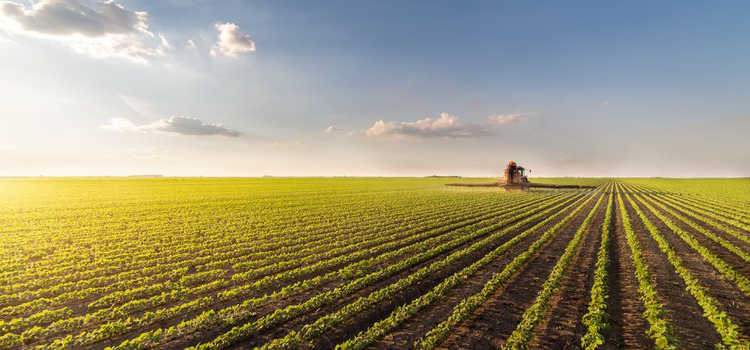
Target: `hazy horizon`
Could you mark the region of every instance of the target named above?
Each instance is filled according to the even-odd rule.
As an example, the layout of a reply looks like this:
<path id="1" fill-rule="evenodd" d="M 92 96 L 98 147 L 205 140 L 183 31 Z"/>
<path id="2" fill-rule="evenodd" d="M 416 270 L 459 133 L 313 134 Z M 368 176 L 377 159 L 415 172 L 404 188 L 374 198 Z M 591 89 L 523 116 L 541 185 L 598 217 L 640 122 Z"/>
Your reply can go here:
<path id="1" fill-rule="evenodd" d="M 324 176 L 404 176 L 455 175 L 467 177 L 499 177 L 510 159 L 532 170 L 530 177 L 601 177 L 738 178 L 750 176 L 750 83 L 750 46 L 746 45 L 750 24 L 746 19 L 750 3 L 738 1 L 716 3 L 652 2 L 497 2 L 399 1 L 353 2 L 169 1 L 0 0 L 0 176 L 122 176 L 142 174 L 195 177 Z"/>
<path id="2" fill-rule="evenodd" d="M 264 178 L 444 178 L 448 179 L 453 178 L 476 179 L 499 179 L 503 176 L 472 176 L 450 175 L 399 176 L 365 175 L 259 175 L 237 176 L 214 176 L 192 175 L 169 175 L 153 174 L 147 175 L 72 175 L 58 176 L 36 175 L 0 175 L 0 178 L 47 178 L 51 179 L 80 178 L 157 178 L 172 179 L 176 178 L 195 179 L 204 178 L 209 179 L 216 178 L 241 179 Z M 750 177 L 677 177 L 645 176 L 641 177 L 635 176 L 630 177 L 626 176 L 615 177 L 605 176 L 553 176 L 543 177 L 527 177 L 532 183 L 534 179 L 563 179 L 567 178 L 574 179 L 667 179 L 680 180 L 723 179 L 750 179 Z"/>

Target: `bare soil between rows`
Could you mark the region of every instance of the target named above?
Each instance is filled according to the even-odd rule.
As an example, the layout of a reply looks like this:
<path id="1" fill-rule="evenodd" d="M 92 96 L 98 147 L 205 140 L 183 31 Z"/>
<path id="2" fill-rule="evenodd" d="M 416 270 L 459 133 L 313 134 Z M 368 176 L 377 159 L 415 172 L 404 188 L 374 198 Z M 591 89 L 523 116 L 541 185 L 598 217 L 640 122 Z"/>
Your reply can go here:
<path id="1" fill-rule="evenodd" d="M 211 309 L 218 310 L 237 303 L 242 300 L 238 298 L 231 300 L 218 302 L 212 305 L 208 308 L 197 311 L 183 313 L 180 316 L 164 320 L 151 325 L 134 330 L 106 341 L 106 345 L 116 345 L 126 340 L 135 338 L 144 332 L 150 331 L 175 325 L 181 322 L 192 318 L 207 310 Z M 336 270 L 342 266 L 335 266 L 316 273 L 305 276 L 302 278 L 287 282 L 282 285 L 264 289 L 241 297 L 245 298 L 263 295 L 265 293 L 271 293 L 282 288 L 283 286 L 293 284 L 301 280 L 310 278 L 324 274 Z M 214 295 L 230 288 L 224 288 L 201 294 L 188 300 L 167 303 L 160 306 L 160 308 L 167 308 L 204 297 Z M 481 216 L 471 216 L 468 218 L 463 218 L 456 221 L 457 222 L 465 221 L 461 228 L 483 220 L 476 219 Z M 99 342 L 86 347 L 93 349 L 101 347 L 105 342 Z M 424 239 L 426 239 L 444 234 L 444 232 L 440 231 Z M 90 325 L 84 330 L 93 330 L 100 325 Z M 425 232 L 436 227 L 428 227 L 423 230 L 416 233 Z M 395 240 L 399 241 L 408 239 L 408 236 Z M 368 256 L 355 260 L 360 261 L 372 256 Z M 498 206 L 495 210 L 506 209 Z M 136 317 L 143 312 L 133 315 Z M 187 336 L 182 340 L 191 338 Z M 390 240 L 388 242 L 394 241 Z"/>
<path id="2" fill-rule="evenodd" d="M 335 310 L 346 303 L 339 301 L 333 305 L 324 308 L 312 314 L 303 315 L 270 330 L 263 331 L 256 336 L 246 341 L 247 344 L 259 342 L 262 343 L 286 334 L 290 331 L 299 329 L 308 322 L 312 321 L 322 314 L 323 310 Z M 341 285 L 346 281 L 339 281 L 334 283 L 319 287 L 314 290 L 309 290 L 284 299 L 275 301 L 258 309 L 254 315 L 248 319 L 244 320 L 240 325 L 256 320 L 264 315 L 269 314 L 275 310 L 286 306 L 304 302 L 313 296 Z M 180 348 L 208 341 L 221 334 L 229 330 L 232 327 L 225 327 L 207 330 L 204 330 L 200 333 L 186 336 L 164 346 L 158 347 L 167 349 Z M 380 282 L 345 299 L 349 300 L 378 289 L 383 286 L 385 282 Z M 397 274 L 400 278 L 412 273 L 421 267 L 432 262 L 424 262 L 404 272 Z M 446 256 L 453 251 L 449 251 L 439 255 L 442 257 Z M 393 277 L 390 277 L 385 280 L 394 282 Z M 489 225 L 492 220 L 486 220 L 487 224 L 482 227 Z"/>
<path id="3" fill-rule="evenodd" d="M 680 228 L 690 233 L 695 239 L 699 241 L 701 245 L 707 248 L 727 263 L 735 270 L 747 278 L 750 278 L 750 264 L 739 256 L 732 252 L 704 234 L 686 224 L 686 223 L 663 210 L 660 210 L 661 213 L 669 218 Z M 746 249 L 742 248 L 745 243 L 735 238 L 727 239 L 728 234 L 724 233 L 716 233 L 720 231 L 713 227 L 705 225 L 699 225 L 703 227 L 725 239 L 739 248 L 745 251 L 750 251 L 750 247 Z M 702 222 L 694 217 L 687 216 L 683 208 L 678 208 L 663 201 L 658 201 L 670 209 L 686 217 L 690 220 L 699 223 Z M 651 203 L 659 199 L 652 197 L 647 197 Z"/>
<path id="4" fill-rule="evenodd" d="M 642 316 L 645 310 L 638 287 L 638 282 L 635 275 L 636 271 L 632 256 L 632 252 L 628 244 L 618 201 L 615 201 L 614 213 L 615 225 L 611 240 L 610 263 L 607 270 L 609 296 L 607 300 L 607 312 L 610 317 L 608 321 L 609 326 L 603 331 L 604 343 L 601 349 L 651 349 L 655 348 L 654 342 L 647 335 L 649 325 Z"/>
<path id="5" fill-rule="evenodd" d="M 708 349 L 713 348 L 715 344 L 721 343 L 721 338 L 710 321 L 703 314 L 703 310 L 692 295 L 687 291 L 685 282 L 676 272 L 674 268 L 667 258 L 666 254 L 662 252 L 641 219 L 628 201 L 624 198 L 626 209 L 633 225 L 634 230 L 642 248 L 644 261 L 648 264 L 652 282 L 655 287 L 667 314 L 666 320 L 672 325 L 673 333 L 683 347 L 691 349 Z"/>
<path id="6" fill-rule="evenodd" d="M 750 299 L 739 290 L 733 282 L 727 281 L 719 272 L 685 241 L 675 233 L 671 229 L 644 206 L 640 205 L 641 210 L 645 212 L 648 218 L 658 229 L 664 235 L 665 239 L 680 258 L 684 267 L 689 270 L 692 276 L 700 281 L 700 285 L 707 291 L 708 295 L 718 302 L 720 309 L 727 313 L 733 323 L 739 326 L 739 331 L 747 340 L 750 333 Z M 661 213 L 676 221 L 675 217 L 670 217 L 665 211 Z M 693 236 L 700 235 L 700 232 L 691 232 Z"/>
<path id="7" fill-rule="evenodd" d="M 579 349 L 581 337 L 588 331 L 581 320 L 587 311 L 607 204 L 607 191 L 598 191 L 590 203 L 547 242 L 466 321 L 459 325 L 438 349 L 495 349 L 502 346 L 521 321 L 523 314 L 533 302 L 555 264 L 598 199 L 604 197 L 557 290 L 550 299 L 546 315 L 532 330 L 534 336 L 527 346 L 533 349 Z M 680 347 L 688 349 L 709 349 L 722 342 L 720 336 L 661 249 L 632 205 L 638 207 L 656 227 L 679 257 L 682 264 L 716 302 L 718 308 L 729 316 L 744 340 L 750 340 L 750 297 L 746 295 L 643 204 L 647 203 L 744 277 L 750 278 L 750 265 L 737 255 L 657 205 L 664 206 L 746 251 L 750 245 L 703 220 L 713 219 L 745 235 L 749 232 L 725 222 L 729 215 L 710 218 L 676 199 L 660 197 L 656 191 L 625 185 L 624 190 L 636 203 L 632 204 L 624 197 L 625 208 L 643 252 L 654 285 Z M 652 349 L 656 346 L 649 335 L 631 251 L 628 245 L 619 204 L 615 199 L 610 225 L 609 262 L 607 270 L 607 310 L 609 327 L 603 330 L 604 342 L 600 349 Z M 368 347 L 379 350 L 412 348 L 415 342 L 448 317 L 462 300 L 481 291 L 487 282 L 538 239 L 542 234 L 572 211 L 576 198 L 568 198 L 560 216 L 523 239 L 460 284 Z M 300 345 L 299 349 L 332 349 L 389 316 L 398 307 L 409 303 L 428 292 L 447 278 L 481 259 L 490 252 L 545 219 L 540 218 L 493 240 L 491 244 L 461 258 L 433 274 L 329 328 L 320 335 Z M 516 223 L 519 219 L 397 272 L 335 301 L 262 330 L 231 345 L 230 349 L 252 349 L 283 337 L 411 275 L 421 269 Z M 281 309 L 303 303 L 313 297 L 349 283 L 347 279 L 337 277 L 314 287 L 258 306 L 246 317 L 233 326 L 210 327 L 187 332 L 156 346 L 158 350 L 180 349 L 208 342 L 236 327 L 254 322 Z M 186 313 L 86 346 L 86 350 L 116 345 L 149 331 L 172 326 L 195 317 L 208 310 L 220 310 L 237 304 L 247 299 L 273 293 L 288 285 L 340 269 L 352 262 L 346 262 L 245 294 L 232 300 L 216 302 L 200 310 Z M 442 230 L 416 241 L 439 236 L 454 239 L 451 232 L 475 223 L 485 228 L 498 221 L 470 212 L 463 213 L 450 223 L 462 223 L 460 227 Z M 417 228 L 404 218 L 401 227 L 390 219 L 385 237 Z M 178 301 L 162 304 L 159 309 L 174 306 L 206 296 L 215 296 L 222 288 Z M 475 211 L 505 212 L 509 207 L 483 202 Z M 88 300 L 69 304 L 77 316 L 96 310 L 87 308 Z M 410 246 L 409 237 L 396 237 L 367 247 L 393 242 L 404 243 L 393 249 Z M 403 256 L 370 267 L 369 273 L 401 261 Z M 25 347 L 45 344 L 66 334 L 62 333 L 48 339 L 39 339 Z M 559 204 L 560 196 L 528 200 Z M 422 231 L 416 230 L 415 235 L 435 228 L 426 222 Z M 102 324 L 87 324 L 84 329 L 90 331 Z M 370 258 L 383 252 L 358 258 L 354 262 Z M 367 230 L 384 229 L 376 225 Z M 146 311 L 138 311 L 133 316 L 141 315 Z M 413 248 L 411 254 L 422 253 Z"/>
<path id="8" fill-rule="evenodd" d="M 466 256 L 453 263 L 450 267 L 439 272 L 420 282 L 401 291 L 388 300 L 379 303 L 361 313 L 357 317 L 337 326 L 315 339 L 310 344 L 304 345 L 316 349 L 333 348 L 337 344 L 346 340 L 362 331 L 379 320 L 386 317 L 397 307 L 412 300 L 428 291 L 454 273 L 473 263 L 498 246 L 508 241 L 519 232 L 531 227 L 543 219 L 539 219 L 524 225 L 513 232 L 506 233 L 492 244 Z M 236 349 L 249 349 L 283 336 L 291 331 L 295 331 L 325 315 L 336 311 L 341 307 L 410 275 L 422 268 L 442 259 L 455 252 L 469 246 L 486 238 L 493 233 L 504 229 L 500 228 L 450 250 L 377 283 L 334 303 L 334 304 L 296 318 L 275 329 L 271 334 L 264 333 L 237 346 Z M 575 199 L 565 200 L 568 206 Z M 516 222 L 511 222 L 502 227 L 509 226 Z"/>
<path id="9" fill-rule="evenodd" d="M 580 348 L 580 337 L 588 331 L 583 324 L 582 317 L 586 314 L 591 297 L 590 292 L 594 282 L 594 272 L 596 268 L 597 254 L 601 241 L 601 233 L 607 209 L 608 194 L 602 193 L 604 197 L 601 204 L 581 242 L 577 252 L 560 284 L 559 290 L 555 293 L 549 302 L 549 306 L 545 320 L 535 327 L 531 332 L 540 335 L 531 341 L 530 348 L 537 349 L 575 349 Z M 610 236 L 615 223 L 611 217 Z"/>
<path id="10" fill-rule="evenodd" d="M 539 251 L 530 259 L 502 286 L 492 294 L 484 304 L 477 309 L 471 317 L 460 325 L 445 341 L 441 343 L 438 349 L 496 349 L 502 346 L 521 320 L 523 313 L 532 303 L 555 264 L 564 251 L 580 225 L 595 204 L 595 198 L 553 237 L 541 247 Z"/>
<path id="11" fill-rule="evenodd" d="M 466 281 L 453 289 L 448 295 L 433 303 L 393 331 L 368 348 L 373 349 L 399 349 L 408 348 L 428 331 L 448 317 L 459 302 L 481 290 L 494 273 L 499 272 L 519 254 L 526 250 L 545 231 L 556 223 L 552 222 L 541 227 L 496 259 L 480 270 Z M 570 212 L 574 208 L 566 208 L 565 213 Z"/>

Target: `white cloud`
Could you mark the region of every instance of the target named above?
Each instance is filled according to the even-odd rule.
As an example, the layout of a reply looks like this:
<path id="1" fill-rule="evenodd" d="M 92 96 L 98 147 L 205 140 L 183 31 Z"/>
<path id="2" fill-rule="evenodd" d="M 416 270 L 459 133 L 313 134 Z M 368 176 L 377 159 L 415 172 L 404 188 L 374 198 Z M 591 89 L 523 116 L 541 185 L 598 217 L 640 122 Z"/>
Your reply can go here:
<path id="1" fill-rule="evenodd" d="M 215 28 L 219 31 L 218 40 L 215 46 L 211 49 L 210 54 L 214 56 L 221 54 L 230 57 L 237 57 L 239 53 L 246 52 L 251 52 L 255 51 L 255 43 L 251 40 L 249 36 L 241 32 L 239 26 L 233 23 L 216 23 Z"/>
<path id="2" fill-rule="evenodd" d="M 171 46 L 167 39 L 160 33 L 159 32 L 158 36 L 160 44 L 160 47 L 165 50 L 171 49 Z"/>
<path id="3" fill-rule="evenodd" d="M 97 57 L 123 57 L 145 63 L 147 57 L 161 55 L 171 46 L 161 34 L 155 35 L 148 30 L 148 13 L 140 11 L 129 11 L 113 0 L 97 2 L 86 0 L 41 0 L 33 3 L 28 7 L 24 4 L 11 1 L 0 1 L 0 16 L 12 23 L 15 31 L 28 35 L 57 41 L 78 51 Z"/>
<path id="4" fill-rule="evenodd" d="M 161 133 L 192 136 L 207 136 L 214 135 L 232 137 L 241 136 L 240 132 L 226 128 L 220 124 L 207 124 L 196 118 L 177 116 L 173 116 L 167 119 L 162 119 L 148 124 L 138 125 L 127 119 L 121 118 L 112 118 L 109 125 L 102 127 L 104 128 L 114 130 L 131 131 L 149 133 Z"/>
<path id="5" fill-rule="evenodd" d="M 186 47 L 190 49 L 196 49 L 197 47 L 194 41 L 190 39 L 189 38 L 186 42 Z"/>
<path id="6" fill-rule="evenodd" d="M 503 125 L 513 123 L 517 123 L 522 122 L 527 120 L 534 115 L 529 113 L 525 113 L 523 114 L 515 114 L 493 115 L 488 117 L 489 123 L 494 124 Z"/>
<path id="7" fill-rule="evenodd" d="M 394 139 L 410 139 L 441 138 L 457 138 L 476 137 L 493 135 L 493 133 L 475 124 L 461 123 L 456 116 L 443 112 L 438 119 L 426 118 L 411 122 L 386 122 L 382 120 L 377 121 L 373 126 L 366 131 L 366 135 L 372 137 L 384 137 Z"/>
<path id="8" fill-rule="evenodd" d="M 342 130 L 334 126 L 330 126 L 326 129 L 326 133 L 335 133 L 340 131 Z"/>

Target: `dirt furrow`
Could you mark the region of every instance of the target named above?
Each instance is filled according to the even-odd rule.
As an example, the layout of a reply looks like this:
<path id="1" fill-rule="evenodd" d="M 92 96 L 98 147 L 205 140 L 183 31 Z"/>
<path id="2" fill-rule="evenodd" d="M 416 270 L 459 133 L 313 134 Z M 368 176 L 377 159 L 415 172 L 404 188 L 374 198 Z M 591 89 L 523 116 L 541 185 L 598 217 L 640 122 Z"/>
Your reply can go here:
<path id="1" fill-rule="evenodd" d="M 685 282 L 675 271 L 673 267 L 645 227 L 641 219 L 630 205 L 626 202 L 626 208 L 633 224 L 634 230 L 643 250 L 643 256 L 648 265 L 652 280 L 660 297 L 668 316 L 667 320 L 672 324 L 674 334 L 683 347 L 693 349 L 708 349 L 721 342 L 720 336 L 707 318 L 703 316 L 703 311 L 693 296 L 687 291 Z"/>
<path id="2" fill-rule="evenodd" d="M 515 329 L 520 321 L 524 312 L 533 302 L 542 285 L 547 278 L 556 262 L 595 203 L 593 200 L 584 210 L 577 214 L 573 220 L 562 228 L 560 232 L 543 246 L 538 253 L 523 266 L 504 286 L 499 289 L 465 322 L 447 339 L 437 349 L 495 349 L 501 346 Z"/>
<path id="3" fill-rule="evenodd" d="M 156 324 L 138 329 L 116 338 L 113 340 L 116 345 L 125 340 L 134 338 L 147 331 L 168 327 L 175 325 L 184 320 L 197 316 L 205 310 L 201 310 L 196 312 L 190 312 L 171 319 L 156 323 Z M 284 307 L 291 304 L 303 302 L 309 298 L 309 294 L 302 293 L 267 305 L 259 310 L 255 319 L 267 313 L 273 312 L 277 308 Z M 183 335 L 176 343 L 171 343 L 160 348 L 179 348 L 187 344 L 193 345 L 202 340 L 206 339 L 205 333 L 196 334 L 195 333 Z M 235 299 L 237 300 L 219 301 L 208 308 L 218 310 L 241 302 L 245 299 Z M 349 281 L 337 281 L 315 289 L 315 294 L 335 288 Z M 271 293 L 284 287 L 279 285 L 252 293 L 243 297 L 248 298 L 262 295 L 265 293 Z M 304 278 L 311 278 L 340 268 L 342 266 L 334 266 L 326 269 L 320 272 L 306 276 Z M 459 228 L 470 225 L 478 221 L 474 218 L 462 219 L 466 221 L 466 225 L 461 225 Z M 227 330 L 222 328 L 209 331 L 215 335 Z M 283 284 L 285 285 L 292 284 L 303 279 L 299 279 Z M 216 291 L 199 296 L 216 295 Z M 428 237 L 431 237 L 446 234 L 442 232 Z M 356 260 L 359 261 L 372 257 L 368 256 Z M 94 344 L 94 349 L 102 344 Z M 484 220 L 489 225 L 491 220 Z"/>
<path id="4" fill-rule="evenodd" d="M 739 290 L 732 282 L 725 280 L 721 274 L 712 266 L 701 257 L 700 254 L 691 247 L 668 227 L 666 224 L 654 215 L 644 205 L 638 206 L 645 212 L 649 220 L 654 223 L 670 245 L 680 257 L 683 261 L 683 264 L 708 292 L 709 296 L 713 297 L 720 305 L 720 309 L 727 313 L 733 322 L 740 327 L 740 332 L 746 336 L 750 335 L 750 299 Z"/>
<path id="5" fill-rule="evenodd" d="M 337 280 L 317 287 L 311 290 L 307 290 L 262 306 L 255 311 L 253 316 L 248 319 L 242 324 L 252 322 L 264 316 L 272 313 L 278 309 L 282 309 L 288 306 L 303 303 L 316 295 L 327 292 L 351 282 L 348 280 Z M 182 337 L 162 349 L 178 349 L 187 346 L 191 346 L 211 339 L 231 329 L 233 327 L 223 327 L 205 331 L 199 334 L 187 337 Z M 290 330 L 288 325 L 269 330 L 269 337 L 272 339 L 278 336 L 282 336 Z M 398 263 L 401 259 L 382 264 L 386 265 Z M 451 253 L 450 252 L 439 255 L 441 258 Z M 228 303 L 221 307 L 227 307 L 233 304 Z M 300 316 L 300 318 L 306 317 L 311 313 L 304 316 Z M 361 291 L 355 294 L 360 296 Z M 382 282 L 375 285 L 380 286 Z M 306 278 L 315 277 L 312 275 Z M 385 280 L 390 281 L 390 278 Z M 420 267 L 424 265 L 419 264 Z M 248 341 L 248 344 L 252 342 Z M 373 288 L 374 286 L 368 287 Z"/>
<path id="6" fill-rule="evenodd" d="M 746 261 L 736 254 L 727 249 L 702 233 L 696 230 L 667 212 L 659 208 L 660 212 L 671 220 L 680 228 L 690 233 L 703 246 L 707 248 L 717 256 L 731 266 L 735 271 L 750 279 L 750 265 Z M 681 215 L 685 212 L 673 207 L 669 207 L 667 202 L 659 201 L 660 204 L 667 205 L 669 209 L 676 211 Z M 648 197 L 649 203 L 653 203 L 656 198 Z"/>
<path id="7" fill-rule="evenodd" d="M 601 349 L 655 349 L 654 341 L 649 338 L 647 332 L 650 326 L 642 316 L 645 311 L 638 289 L 638 282 L 635 276 L 635 268 L 632 258 L 632 253 L 628 245 L 622 217 L 620 213 L 619 203 L 615 201 L 614 215 L 616 222 L 615 228 L 613 232 L 610 259 L 610 264 L 608 268 L 608 285 L 609 295 L 608 302 L 609 326 L 603 333 L 605 341 Z"/>
<path id="8" fill-rule="evenodd" d="M 598 250 L 601 240 L 601 232 L 607 208 L 604 202 L 597 212 L 582 240 L 576 256 L 572 260 L 567 272 L 561 281 L 560 288 L 550 300 L 549 307 L 545 321 L 536 326 L 533 331 L 537 336 L 530 344 L 530 348 L 537 349 L 574 349 L 580 347 L 580 337 L 587 332 L 582 322 L 582 316 L 586 313 L 590 297 L 590 291 L 594 281 L 594 273 Z"/>
<path id="9" fill-rule="evenodd" d="M 720 256 L 727 256 L 727 262 L 733 265 L 737 270 L 742 272 L 746 277 L 750 278 L 750 265 L 734 253 L 728 250 L 705 235 L 672 215 L 662 210 L 662 212 L 680 227 L 689 232 L 694 233 L 695 238 L 701 241 L 702 244 L 713 251 Z M 661 204 L 674 211 L 705 229 L 728 241 L 745 252 L 750 252 L 750 244 L 743 241 L 692 216 L 683 208 L 679 208 L 670 203 L 658 198 L 649 196 L 650 201 L 656 200 Z"/>
<path id="10" fill-rule="evenodd" d="M 527 237 L 516 246 L 508 251 L 500 258 L 494 261 L 470 278 L 444 298 L 419 312 L 416 316 L 401 326 L 395 331 L 382 338 L 369 348 L 373 349 L 401 349 L 410 347 L 414 342 L 452 313 L 454 307 L 463 299 L 479 291 L 495 272 L 500 271 L 519 254 L 527 249 L 541 234 L 543 230 L 555 224 L 549 224 L 540 230 Z"/>
<path id="11" fill-rule="evenodd" d="M 320 344 L 320 348 L 326 348 L 357 334 L 378 320 L 388 316 L 390 312 L 398 306 L 426 292 L 442 281 L 446 277 L 469 265 L 491 250 L 504 243 L 518 233 L 509 233 L 498 240 L 492 245 L 461 259 L 450 268 L 392 297 L 388 301 L 370 309 L 367 313 L 360 314 L 355 320 L 351 320 L 352 325 L 344 324 L 337 327 L 315 341 Z M 429 260 L 411 267 L 382 281 L 357 292 L 330 305 L 321 308 L 313 312 L 297 317 L 274 329 L 260 334 L 236 346 L 237 349 L 251 349 L 277 338 L 283 337 L 291 331 L 296 331 L 308 324 L 327 314 L 337 311 L 346 305 L 358 299 L 393 283 L 440 259 L 444 258 L 456 251 L 467 247 L 487 237 L 490 233 L 484 235 Z M 525 225 L 515 232 L 521 232 L 525 229 L 531 227 L 544 219 L 540 219 Z M 268 311 L 272 311 L 279 307 L 273 307 Z"/>
<path id="12" fill-rule="evenodd" d="M 737 219 L 727 215 L 720 213 L 715 210 L 711 208 L 701 208 L 701 206 L 694 203 L 685 202 L 684 195 L 673 195 L 669 199 L 676 202 L 681 206 L 680 210 L 684 213 L 693 217 L 703 217 L 706 215 L 699 212 L 693 208 L 687 206 L 698 207 L 713 214 L 718 216 L 710 219 L 712 219 L 721 223 L 721 224 L 746 235 L 750 235 L 750 231 L 734 225 L 726 220 L 728 218 L 733 219 Z M 662 202 L 671 206 L 672 208 L 675 204 L 664 201 Z"/>

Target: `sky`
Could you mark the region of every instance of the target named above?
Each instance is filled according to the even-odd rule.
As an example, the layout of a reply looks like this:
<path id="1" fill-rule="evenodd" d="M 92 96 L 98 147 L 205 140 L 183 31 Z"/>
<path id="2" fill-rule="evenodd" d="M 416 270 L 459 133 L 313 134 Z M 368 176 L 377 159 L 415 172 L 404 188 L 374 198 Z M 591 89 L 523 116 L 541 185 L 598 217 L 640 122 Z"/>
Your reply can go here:
<path id="1" fill-rule="evenodd" d="M 83 176 L 151 174 L 170 176 L 420 176 L 430 175 L 499 176 L 510 159 L 531 170 L 530 176 L 750 177 L 750 3 L 743 1 L 702 2 L 668 1 L 308 1 L 64 0 L 0 1 L 0 176 Z"/>

